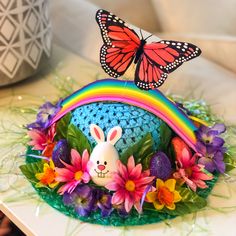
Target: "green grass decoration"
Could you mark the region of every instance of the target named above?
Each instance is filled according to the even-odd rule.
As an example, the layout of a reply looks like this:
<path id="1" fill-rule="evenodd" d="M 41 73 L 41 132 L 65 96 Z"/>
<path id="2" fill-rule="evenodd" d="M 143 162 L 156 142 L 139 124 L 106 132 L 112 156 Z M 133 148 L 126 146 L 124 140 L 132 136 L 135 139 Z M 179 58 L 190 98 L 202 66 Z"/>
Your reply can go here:
<path id="1" fill-rule="evenodd" d="M 235 168 L 236 166 L 236 160 L 232 158 L 232 156 L 228 153 L 227 152 L 224 156 L 224 161 L 226 165 L 226 172 L 228 172 Z"/>

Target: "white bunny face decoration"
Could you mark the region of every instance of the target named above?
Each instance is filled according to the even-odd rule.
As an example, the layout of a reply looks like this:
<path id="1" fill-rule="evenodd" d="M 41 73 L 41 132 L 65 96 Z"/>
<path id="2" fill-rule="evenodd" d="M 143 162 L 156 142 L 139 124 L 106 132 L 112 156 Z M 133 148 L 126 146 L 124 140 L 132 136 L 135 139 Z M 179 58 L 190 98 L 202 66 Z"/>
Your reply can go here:
<path id="1" fill-rule="evenodd" d="M 100 127 L 94 124 L 90 124 L 90 132 L 93 138 L 96 140 L 97 144 L 93 150 L 90 157 L 90 161 L 89 172 L 94 183 L 95 183 L 100 186 L 104 186 L 112 180 L 112 173 L 116 171 L 117 169 L 117 163 L 116 163 L 119 158 L 119 154 L 114 146 L 116 142 L 120 139 L 122 134 L 122 130 L 121 127 L 117 126 L 110 129 L 107 136 L 107 140 L 105 142 L 105 137 L 104 133 Z"/>

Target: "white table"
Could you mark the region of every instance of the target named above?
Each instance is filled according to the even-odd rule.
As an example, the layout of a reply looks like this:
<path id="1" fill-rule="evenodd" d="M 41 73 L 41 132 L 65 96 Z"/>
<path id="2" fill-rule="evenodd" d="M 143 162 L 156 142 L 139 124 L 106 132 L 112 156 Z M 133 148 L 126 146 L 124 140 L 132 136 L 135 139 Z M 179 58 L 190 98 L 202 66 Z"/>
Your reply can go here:
<path id="1" fill-rule="evenodd" d="M 23 163 L 24 160 L 17 158 L 14 166 L 12 166 L 13 156 L 19 154 L 22 150 L 21 145 L 17 145 L 12 151 L 5 144 L 8 138 L 11 141 L 12 135 L 3 134 L 0 138 L 0 189 L 6 189 L 0 192 L 0 210 L 4 212 L 20 229 L 28 235 L 48 236 L 55 235 L 59 236 L 70 235 L 112 235 L 163 235 L 188 235 L 192 231 L 191 235 L 236 235 L 236 229 L 235 225 L 236 215 L 234 211 L 226 214 L 210 209 L 197 214 L 196 220 L 193 215 L 188 215 L 182 218 L 179 217 L 169 222 L 171 227 L 164 223 L 135 227 L 121 228 L 106 227 L 84 223 L 67 217 L 40 200 L 28 181 L 21 175 L 17 167 L 18 164 Z M 26 121 L 21 113 L 13 113 L 8 110 L 10 106 L 30 107 L 33 104 L 40 104 L 45 100 L 52 100 L 57 98 L 58 91 L 51 83 L 56 81 L 55 74 L 49 70 L 42 74 L 14 86 L 0 89 L 0 121 L 4 120 L 4 123 L 7 128 L 13 129 Z M 74 77 L 79 84 L 75 88 L 93 81 L 97 76 L 102 77 L 107 77 L 98 66 L 86 61 L 75 55 L 55 46 L 51 64 L 52 69 L 58 67 L 57 72 L 61 75 Z M 227 184 L 220 182 L 214 189 L 214 193 L 226 196 L 229 198 L 209 197 L 209 206 L 218 207 L 236 206 L 236 182 Z M 164 86 L 164 90 L 170 88 L 174 91 L 184 95 L 184 88 L 189 85 L 185 77 L 183 78 L 183 71 L 181 68 L 180 72 L 175 74 L 176 79 L 169 82 Z M 211 73 L 215 70 L 215 74 L 223 73 L 221 69 L 209 62 L 203 59 L 185 67 L 190 76 L 194 77 L 191 71 L 197 68 L 201 68 L 204 64 L 207 71 Z M 235 86 L 234 76 L 229 72 L 225 72 L 228 77 L 228 87 Z M 226 108 L 227 120 L 232 122 L 236 112 Z M 200 82 L 205 78 L 204 73 L 200 71 L 199 76 Z M 4 175 L 5 168 L 11 171 L 12 175 Z M 214 95 L 206 94 L 206 98 L 212 100 Z M 226 99 L 221 101 L 220 107 L 224 106 Z M 228 89 L 228 95 L 233 96 Z M 203 84 L 208 84 L 211 82 L 207 81 Z M 175 86 L 181 82 L 181 86 Z M 4 154 L 10 154 L 9 158 Z M 227 89 L 222 86 L 223 91 Z M 211 92 L 214 94 L 214 88 Z M 6 187 L 12 184 L 10 188 Z M 191 225 L 195 222 L 194 227 Z M 223 111 L 218 108 L 218 111 Z"/>

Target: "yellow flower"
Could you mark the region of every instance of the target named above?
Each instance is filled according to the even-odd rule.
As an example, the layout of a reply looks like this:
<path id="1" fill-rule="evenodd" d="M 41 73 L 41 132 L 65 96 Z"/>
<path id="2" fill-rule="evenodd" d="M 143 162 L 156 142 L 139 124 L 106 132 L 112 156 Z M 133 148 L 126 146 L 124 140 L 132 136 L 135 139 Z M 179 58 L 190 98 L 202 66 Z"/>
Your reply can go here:
<path id="1" fill-rule="evenodd" d="M 174 179 L 168 179 L 168 180 L 164 182 L 160 179 L 157 179 L 156 182 L 156 190 L 147 194 L 147 200 L 152 203 L 157 210 L 161 210 L 165 207 L 164 206 L 168 208 L 170 210 L 174 210 L 176 206 L 175 207 L 175 203 L 181 201 L 182 197 L 180 196 L 179 192 L 175 190 L 176 180 Z"/>
<path id="2" fill-rule="evenodd" d="M 36 185 L 36 187 L 42 187 L 49 186 L 50 188 L 54 188 L 60 183 L 56 181 L 55 182 L 56 175 L 55 168 L 54 164 L 52 160 L 50 160 L 49 164 L 44 162 L 43 171 L 44 172 L 35 174 L 35 176 L 39 181 Z"/>

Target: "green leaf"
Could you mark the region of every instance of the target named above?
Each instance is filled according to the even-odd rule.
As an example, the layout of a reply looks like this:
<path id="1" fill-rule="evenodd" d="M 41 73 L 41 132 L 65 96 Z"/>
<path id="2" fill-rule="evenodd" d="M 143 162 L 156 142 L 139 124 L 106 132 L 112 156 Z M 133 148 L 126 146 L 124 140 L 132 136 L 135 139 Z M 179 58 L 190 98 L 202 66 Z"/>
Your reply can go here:
<path id="1" fill-rule="evenodd" d="M 235 168 L 236 168 L 236 161 L 230 154 L 226 153 L 224 155 L 224 160 L 226 167 L 226 172 L 228 172 Z"/>
<path id="2" fill-rule="evenodd" d="M 174 210 L 170 210 L 166 208 L 164 208 L 164 212 L 169 214 L 172 215 L 182 215 L 187 214 L 198 211 L 200 209 L 206 206 L 207 204 L 207 200 L 201 197 L 196 193 L 187 188 L 180 188 L 176 190 L 178 190 L 182 198 L 181 202 L 176 203 L 176 209 Z"/>
<path id="3" fill-rule="evenodd" d="M 43 162 L 41 161 L 37 161 L 39 162 L 29 163 L 31 164 L 22 165 L 19 167 L 22 172 L 25 176 L 32 184 L 36 184 L 38 181 L 35 176 L 36 173 L 40 173 L 43 172 Z"/>
<path id="4" fill-rule="evenodd" d="M 176 159 L 174 148 L 172 144 L 171 143 L 167 149 L 167 153 L 166 151 L 168 157 L 169 157 L 173 167 L 175 167 L 175 163 Z"/>
<path id="5" fill-rule="evenodd" d="M 90 154 L 91 152 L 91 146 L 89 141 L 85 135 L 84 135 L 82 131 L 77 128 L 77 127 L 72 124 L 70 124 L 68 128 L 67 136 L 67 140 L 70 147 L 71 148 L 76 149 L 81 155 L 86 148 Z"/>
<path id="6" fill-rule="evenodd" d="M 133 155 L 136 163 L 142 163 L 144 169 L 145 169 L 149 168 L 149 164 L 150 160 L 154 153 L 154 142 L 151 134 L 149 133 L 142 138 L 142 139 L 136 143 L 131 147 L 130 147 L 120 156 L 120 160 L 125 164 L 127 164 L 128 158 Z"/>
<path id="7" fill-rule="evenodd" d="M 66 139 L 67 137 L 68 127 L 71 120 L 72 115 L 70 114 L 72 113 L 69 113 L 66 115 L 57 122 L 56 129 L 56 137 L 54 137 L 58 140 L 62 139 Z"/>
<path id="8" fill-rule="evenodd" d="M 157 150 L 160 151 L 166 152 L 169 145 L 169 143 L 171 139 L 172 134 L 172 130 L 163 122 L 160 126 L 160 142 L 158 146 L 157 145 Z"/>
<path id="9" fill-rule="evenodd" d="M 187 203 L 192 203 L 201 202 L 203 200 L 205 203 L 205 199 L 202 198 L 198 196 L 198 194 L 188 188 L 184 188 L 182 187 L 176 190 L 180 193 L 180 194 L 182 198 L 182 200 L 180 201 Z"/>

